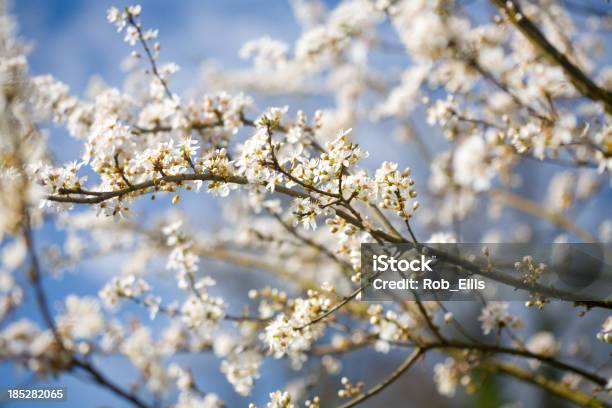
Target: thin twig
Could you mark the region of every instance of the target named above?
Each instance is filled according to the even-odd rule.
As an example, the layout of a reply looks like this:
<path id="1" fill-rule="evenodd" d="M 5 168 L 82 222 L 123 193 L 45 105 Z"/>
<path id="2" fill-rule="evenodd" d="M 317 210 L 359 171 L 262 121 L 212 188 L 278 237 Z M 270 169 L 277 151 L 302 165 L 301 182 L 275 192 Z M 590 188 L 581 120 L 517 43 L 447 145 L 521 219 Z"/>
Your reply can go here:
<path id="1" fill-rule="evenodd" d="M 295 228 L 293 228 L 283 220 L 279 214 L 274 213 L 270 211 L 271 215 L 282 225 L 285 230 L 302 242 L 309 246 L 316 249 L 322 253 L 330 259 L 342 266 L 342 268 L 353 272 L 353 268 L 350 263 L 346 261 L 341 259 L 335 254 L 322 245 L 309 238 L 302 235 L 297 232 Z"/>
<path id="2" fill-rule="evenodd" d="M 397 369 L 389 376 L 380 383 L 371 388 L 365 393 L 360 395 L 354 399 L 340 406 L 339 408 L 348 408 L 353 407 L 377 394 L 393 383 L 417 361 L 419 357 L 423 354 L 423 350 L 420 348 L 416 348 Z"/>
<path id="3" fill-rule="evenodd" d="M 128 21 L 130 25 L 134 27 L 137 31 L 139 40 L 146 54 L 148 59 L 151 66 L 152 72 L 162 85 L 166 94 L 169 99 L 174 100 L 173 95 L 168 86 L 166 81 L 160 74 L 154 57 L 144 37 L 140 24 L 136 22 L 134 18 L 130 12 L 126 9 L 126 13 L 128 17 Z"/>
<path id="4" fill-rule="evenodd" d="M 513 0 L 490 0 L 507 16 L 509 21 L 551 62 L 561 67 L 567 76 L 578 91 L 586 97 L 595 101 L 602 102 L 607 113 L 612 114 L 612 92 L 600 87 L 594 82 L 576 65 L 572 62 L 550 42 L 533 22 L 524 13 L 517 1 Z"/>
<path id="5" fill-rule="evenodd" d="M 520 196 L 508 191 L 493 188 L 490 192 L 490 197 L 501 203 L 512 207 L 520 211 L 546 220 L 575 235 L 585 242 L 589 243 L 596 242 L 596 238 L 587 231 L 580 227 L 560 213 L 541 206 L 535 202 L 524 197 Z"/>
<path id="6" fill-rule="evenodd" d="M 122 398 L 130 402 L 134 405 L 141 408 L 148 408 L 148 405 L 146 404 L 137 397 L 125 391 L 105 377 L 100 371 L 88 362 L 75 359 L 74 358 L 72 364 L 76 367 L 80 368 L 91 375 L 92 379 L 98 384 L 103 386 Z"/>

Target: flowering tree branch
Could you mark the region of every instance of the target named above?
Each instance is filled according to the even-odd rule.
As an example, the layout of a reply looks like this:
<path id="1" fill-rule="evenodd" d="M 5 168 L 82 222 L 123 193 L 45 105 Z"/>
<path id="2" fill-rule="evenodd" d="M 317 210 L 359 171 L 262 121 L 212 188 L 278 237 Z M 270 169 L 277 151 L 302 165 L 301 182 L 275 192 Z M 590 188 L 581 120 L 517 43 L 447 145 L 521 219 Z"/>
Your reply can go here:
<path id="1" fill-rule="evenodd" d="M 589 98 L 602 103 L 606 111 L 612 115 L 612 92 L 600 87 L 596 84 L 576 65 L 572 62 L 549 41 L 523 11 L 518 3 L 514 0 L 507 1 L 501 0 L 493 0 L 493 3 L 507 16 L 509 20 L 543 55 L 554 63 L 559 65 L 570 79 L 578 91 Z"/>
<path id="2" fill-rule="evenodd" d="M 371 388 L 365 393 L 348 402 L 345 404 L 341 405 L 341 408 L 348 408 L 353 407 L 370 398 L 382 391 L 388 386 L 390 385 L 395 381 L 415 363 L 423 353 L 423 349 L 416 348 L 393 373 L 386 378 L 382 382 Z"/>
<path id="3" fill-rule="evenodd" d="M 144 408 L 140 387 L 130 393 L 91 363 L 94 356 L 123 355 L 138 371 L 141 385 L 156 397 L 155 405 L 222 407 L 220 396 L 200 389 L 192 370 L 173 356 L 211 353 L 220 360 L 219 369 L 238 395 L 247 396 L 255 389 L 265 358 L 284 359 L 303 374 L 300 381 L 307 393 L 313 392 L 313 374 L 304 369 L 304 362 L 328 382 L 343 369 L 338 356 L 367 347 L 369 355 L 397 348 L 413 352 L 384 379 L 350 379 L 346 369 L 338 395 L 345 403 L 310 396 L 305 406 L 355 406 L 386 390 L 418 361 L 431 370 L 439 393 L 452 397 L 459 387 L 473 388 L 483 373 L 508 375 L 580 406 L 607 406 L 610 383 L 607 371 L 591 363 L 606 354 L 589 343 L 592 360 L 562 357 L 568 343 L 550 331 L 531 333 L 521 325 L 542 308 L 567 315 L 562 303 L 578 307 L 577 317 L 597 318 L 612 309 L 609 298 L 590 298 L 543 284 L 538 275 L 547 268 L 526 254 L 518 260 L 519 277 L 484 248 L 486 263 L 439 248 L 437 244 L 455 244 L 466 235 L 484 243 L 496 229 L 509 241 L 536 241 L 539 223 L 524 225 L 504 220 L 497 205 L 483 212 L 483 205 L 495 202 L 550 224 L 559 232 L 589 243 L 608 240 L 612 226 L 598 214 L 589 215 L 602 226 L 589 229 L 571 213 L 598 199 L 606 209 L 608 195 L 602 194 L 611 170 L 609 117 L 611 94 L 587 76 L 581 67 L 595 66 L 592 50 L 582 44 L 563 8 L 493 1 L 519 32 L 504 30 L 502 25 L 475 22 L 457 5 L 433 2 L 344 0 L 326 14 L 319 10 L 297 13 L 304 29 L 294 47 L 269 37 L 247 42 L 239 54 L 254 61 L 253 69 L 207 73 L 213 83 L 232 92 L 203 94 L 197 89 L 180 98 L 169 87 L 178 65 L 159 62 L 158 32 L 142 26 L 140 6 L 109 9 L 107 17 L 127 43 L 145 53 L 145 72 L 133 72 L 148 85 L 141 93 L 100 85 L 91 98 L 80 99 L 51 76 L 29 76 L 24 51 L 6 30 L 0 30 L 0 135 L 0 239 L 0 329 L 1 359 L 28 368 L 40 376 L 81 373 L 126 402 Z M 429 301 L 413 290 L 413 302 L 386 291 L 390 302 L 362 302 L 376 275 L 367 275 L 361 257 L 362 244 L 399 244 L 452 266 L 463 274 L 483 276 L 529 294 L 528 313 L 511 314 L 509 302 L 482 302 L 475 314 L 453 309 L 451 302 Z M 95 295 L 69 294 L 51 311 L 41 280 L 41 270 L 76 268 L 89 256 L 115 255 L 119 251 L 129 256 L 117 262 L 117 272 Z M 334 102 L 312 115 L 272 106 L 253 116 L 254 100 L 241 91 L 305 95 L 311 82 L 322 83 Z M 36 131 L 39 120 L 51 119 L 82 144 L 82 155 L 75 161 L 58 165 L 47 150 L 57 149 Z M 226 297 L 227 274 L 215 274 L 215 262 L 202 266 L 203 259 L 268 273 L 259 286 L 244 288 L 245 296 Z M 13 274 L 26 270 L 46 329 L 29 320 L 11 321 L 4 318 L 19 308 L 23 291 Z M 405 159 L 422 158 L 415 172 L 388 160 L 388 127 L 371 130 L 361 124 L 384 121 L 395 128 L 393 145 L 412 140 L 418 149 Z M 548 184 L 546 193 L 515 194 L 518 185 L 532 182 L 524 157 L 538 163 L 564 164 L 542 173 Z M 403 73 L 380 71 L 367 57 L 381 47 L 407 53 Z M 222 199 L 219 211 L 204 221 L 200 207 L 194 217 L 180 199 L 190 192 L 205 206 L 200 189 Z M 54 224 L 62 241 L 37 255 L 34 241 L 37 228 Z M 270 408 L 292 408 L 305 397 L 280 390 L 270 393 Z M 154 200 L 159 193 L 171 193 L 172 211 L 135 203 L 146 195 Z M 421 135 L 409 115 L 419 106 L 426 112 L 426 122 L 440 131 Z M 612 319 L 607 318 L 592 340 L 612 342 Z M 115 311 L 125 306 L 135 308 L 138 317 L 125 323 Z M 160 279 L 175 280 L 177 291 L 159 291 L 155 287 Z M 420 358 L 429 353 L 443 354 L 447 359 L 433 365 Z M 147 326 L 142 310 L 164 323 Z M 389 41 L 380 26 L 390 25 L 397 40 Z M 164 263 L 166 273 L 151 273 Z M 540 364 L 555 371 L 538 371 Z"/>
<path id="4" fill-rule="evenodd" d="M 469 271 L 476 274 L 482 274 L 500 282 L 505 283 L 517 288 L 536 291 L 550 297 L 572 301 L 590 307 L 599 307 L 612 309 L 612 302 L 602 300 L 584 301 L 572 294 L 535 284 L 530 286 L 523 283 L 518 279 L 508 276 L 501 272 L 494 270 L 486 270 L 474 263 L 440 251 L 431 247 L 427 247 L 430 252 L 438 256 L 443 260 L 448 261 Z M 60 202 L 86 204 L 99 203 L 117 197 L 121 197 L 130 193 L 148 189 L 157 185 L 158 181 L 148 181 L 118 191 L 96 192 L 73 190 L 61 190 L 59 194 L 67 194 L 66 196 L 60 195 L 47 196 L 47 200 Z M 233 177 L 225 178 L 212 175 L 182 174 L 183 175 L 161 177 L 160 180 L 173 183 L 178 183 L 191 180 L 218 181 L 240 184 L 249 184 L 244 177 Z M 380 230 L 369 230 L 374 237 L 392 243 L 409 243 L 403 239 L 399 239 Z M 276 191 L 297 198 L 311 197 L 309 195 L 277 184 Z M 340 210 L 337 210 L 338 215 L 359 228 L 365 228 L 360 220 Z M 70 194 L 79 194 L 92 197 L 71 197 Z"/>

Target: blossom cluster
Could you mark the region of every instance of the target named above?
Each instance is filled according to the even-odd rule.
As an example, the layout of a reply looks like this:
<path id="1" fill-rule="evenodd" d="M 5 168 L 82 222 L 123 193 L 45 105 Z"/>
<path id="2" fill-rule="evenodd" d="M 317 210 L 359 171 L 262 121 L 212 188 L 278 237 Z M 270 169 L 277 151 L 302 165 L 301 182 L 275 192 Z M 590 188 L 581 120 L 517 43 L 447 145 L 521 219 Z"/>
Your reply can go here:
<path id="1" fill-rule="evenodd" d="M 289 314 L 282 313 L 276 316 L 272 322 L 266 326 L 264 338 L 269 347 L 270 351 L 277 359 L 287 354 L 291 358 L 293 366 L 300 367 L 305 358 L 304 353 L 309 350 L 315 340 L 324 334 L 324 324 L 315 321 L 321 316 L 331 307 L 331 300 L 326 296 L 316 291 L 312 290 L 308 292 L 308 299 L 297 298 L 291 306 L 291 310 Z"/>

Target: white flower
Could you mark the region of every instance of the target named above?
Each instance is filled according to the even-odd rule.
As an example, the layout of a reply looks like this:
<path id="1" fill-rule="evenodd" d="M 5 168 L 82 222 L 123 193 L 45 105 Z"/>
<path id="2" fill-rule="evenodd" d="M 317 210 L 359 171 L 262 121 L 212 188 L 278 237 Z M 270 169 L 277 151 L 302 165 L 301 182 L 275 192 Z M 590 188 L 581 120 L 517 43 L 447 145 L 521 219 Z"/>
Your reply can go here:
<path id="1" fill-rule="evenodd" d="M 244 396 L 249 395 L 256 379 L 260 377 L 259 369 L 263 361 L 263 358 L 260 353 L 253 349 L 248 349 L 235 353 L 231 353 L 221 364 L 221 372 L 225 374 L 227 379 L 234 387 L 235 391 L 239 394 Z"/>
<path id="2" fill-rule="evenodd" d="M 190 371 L 185 370 L 175 363 L 172 363 L 168 368 L 168 372 L 170 376 L 176 379 L 177 387 L 181 390 L 187 390 L 192 388 L 194 384 L 192 375 Z"/>
<path id="3" fill-rule="evenodd" d="M 131 15 L 135 17 L 139 16 L 140 14 L 142 9 L 141 5 L 137 4 L 135 5 L 131 5 L 127 7 L 127 12 Z"/>
<path id="4" fill-rule="evenodd" d="M 413 1 L 415 2 L 399 3 L 397 5 L 395 18 L 392 20 L 401 37 L 402 42 L 414 57 L 418 59 L 427 61 L 439 57 L 442 52 L 446 50 L 449 39 L 449 31 L 447 26 L 453 17 L 447 21 L 443 21 L 435 9 L 435 3 L 423 1 Z"/>
<path id="5" fill-rule="evenodd" d="M 158 30 L 156 29 L 150 29 L 143 32 L 143 39 L 146 41 L 151 40 L 157 38 L 158 34 Z M 162 66 L 162 68 L 159 69 L 162 70 L 165 74 L 165 71 Z"/>
<path id="6" fill-rule="evenodd" d="M 597 334 L 597 339 L 604 342 L 611 343 L 612 343 L 612 316 L 608 316 L 605 320 L 602 325 L 602 329 Z"/>
<path id="7" fill-rule="evenodd" d="M 319 206 L 309 198 L 303 198 L 294 200 L 294 206 L 293 213 L 295 218 L 294 225 L 302 224 L 303 228 L 308 229 L 316 230 L 317 227 L 316 218 L 321 212 L 321 210 Z"/>
<path id="8" fill-rule="evenodd" d="M 385 313 L 381 304 L 373 304 L 368 308 L 367 312 L 370 317 L 370 324 L 372 325 L 371 332 L 376 335 L 377 339 L 375 346 L 376 351 L 387 354 L 390 350 L 391 343 L 404 341 L 407 340 L 407 334 L 414 328 L 415 323 L 411 316 L 407 313 L 398 314 L 393 311 L 389 310 Z"/>
<path id="9" fill-rule="evenodd" d="M 493 330 L 505 327 L 514 327 L 516 328 L 521 327 L 522 323 L 519 319 L 510 314 L 507 310 L 509 306 L 508 302 L 492 301 L 487 303 L 485 307 L 482 310 L 478 320 L 481 321 L 482 327 L 484 334 L 488 334 Z"/>
<path id="10" fill-rule="evenodd" d="M 291 344 L 299 335 L 285 315 L 281 314 L 274 319 L 271 323 L 266 326 L 264 338 L 270 349 L 276 358 L 280 358 L 284 355 Z"/>
<path id="11" fill-rule="evenodd" d="M 179 395 L 177 403 L 173 406 L 176 408 L 221 408 L 225 406 L 225 405 L 216 394 L 212 393 L 208 393 L 204 396 L 200 396 L 191 391 L 182 391 Z"/>
<path id="12" fill-rule="evenodd" d="M 213 344 L 213 351 L 216 357 L 225 357 L 229 355 L 233 348 L 237 345 L 237 341 L 234 337 L 227 333 L 221 333 L 214 337 Z"/>
<path id="13" fill-rule="evenodd" d="M 57 321 L 58 329 L 63 333 L 73 338 L 79 338 L 90 339 L 101 333 L 105 325 L 105 321 L 103 316 L 100 311 L 100 306 L 98 302 L 95 298 L 87 297 L 80 297 L 73 295 L 69 295 L 65 301 L 65 310 L 63 314 L 59 316 Z"/>
<path id="14" fill-rule="evenodd" d="M 453 97 L 450 95 L 445 99 L 439 99 L 427 109 L 427 122 L 431 125 L 439 124 L 444 127 L 449 127 L 455 123 L 457 114 L 459 110 L 459 106 Z"/>
<path id="15" fill-rule="evenodd" d="M 390 91 L 385 101 L 377 106 L 374 111 L 373 116 L 377 119 L 391 117 L 398 115 L 405 115 L 411 112 L 418 102 L 417 98 L 422 84 L 430 70 L 429 65 L 417 65 L 406 70 L 402 75 L 400 85 Z M 430 120 L 428 110 L 428 121 Z M 435 122 L 434 118 L 430 119 Z"/>
<path id="16" fill-rule="evenodd" d="M 27 247 L 25 242 L 21 239 L 16 239 L 11 242 L 7 244 L 2 250 L 1 255 L 1 261 L 3 266 L 9 269 L 15 269 L 19 267 L 24 261 L 27 254 Z"/>
<path id="17" fill-rule="evenodd" d="M 265 406 L 268 408 L 295 408 L 295 405 L 291 403 L 292 397 L 289 393 L 278 390 L 269 394 L 270 398 L 270 402 Z"/>
<path id="18" fill-rule="evenodd" d="M 138 42 L 139 38 L 139 34 L 137 29 L 133 26 L 128 26 L 124 37 L 124 41 L 128 43 L 132 46 L 133 46 Z"/>
<path id="19" fill-rule="evenodd" d="M 28 348 L 22 353 L 31 356 L 28 360 L 28 365 L 29 369 L 35 372 L 41 377 L 45 377 L 50 374 L 56 374 L 60 371 L 69 366 L 71 362 L 71 358 L 68 352 L 62 349 L 56 340 L 54 334 L 48 330 L 39 334 L 28 343 Z"/>
<path id="20" fill-rule="evenodd" d="M 199 256 L 192 250 L 193 242 L 181 232 L 182 221 L 178 220 L 164 227 L 162 231 L 166 237 L 166 241 L 167 245 L 173 248 L 168 258 L 166 266 L 168 270 L 177 272 L 178 288 L 185 289 L 189 287 L 189 281 L 194 279 L 195 274 L 198 270 Z"/>
<path id="21" fill-rule="evenodd" d="M 306 357 L 305 352 L 309 350 L 316 339 L 324 334 L 325 324 L 322 322 L 312 323 L 316 319 L 327 311 L 331 306 L 331 300 L 316 291 L 310 290 L 307 298 L 296 298 L 294 304 L 291 314 L 288 316 L 283 313 L 280 314 L 270 323 L 266 327 L 263 339 L 269 347 L 275 358 L 280 358 L 287 354 L 290 358 L 293 366 L 296 369 L 300 368 Z"/>
<path id="22" fill-rule="evenodd" d="M 347 38 L 345 34 L 335 29 L 329 29 L 323 26 L 318 26 L 304 33 L 297 42 L 295 48 L 295 55 L 297 60 L 306 63 L 314 63 L 317 57 L 336 52 L 344 47 L 347 42 Z"/>
<path id="23" fill-rule="evenodd" d="M 549 332 L 538 332 L 531 337 L 527 342 L 526 345 L 527 350 L 533 353 L 546 357 L 554 357 L 560 349 L 560 345 L 556 340 L 553 334 Z M 540 361 L 536 359 L 530 359 L 529 362 L 530 366 L 534 369 L 540 366 Z"/>
<path id="24" fill-rule="evenodd" d="M 116 277 L 114 278 L 108 283 L 107 283 L 99 293 L 100 296 L 108 307 L 112 307 L 116 305 L 121 298 L 134 298 L 148 292 L 151 288 L 144 280 L 133 275 L 129 275 L 120 278 Z"/>
<path id="25" fill-rule="evenodd" d="M 154 342 L 149 328 L 141 326 L 133 331 L 130 336 L 123 340 L 120 346 L 120 352 L 127 356 L 135 367 L 142 371 L 147 373 L 147 385 L 153 392 L 159 392 L 167 390 L 170 378 L 168 374 L 168 370 L 161 364 L 161 350 Z"/>
<path id="26" fill-rule="evenodd" d="M 199 296 L 191 295 L 184 303 L 181 309 L 181 313 L 184 321 L 190 328 L 198 328 L 205 325 L 216 324 L 219 320 L 223 318 L 225 314 L 224 309 L 224 303 L 222 299 L 217 297 L 212 297 L 202 291 Z"/>
<path id="27" fill-rule="evenodd" d="M 449 397 L 453 397 L 455 394 L 458 381 L 458 375 L 455 366 L 455 361 L 451 358 L 447 358 L 444 363 L 437 363 L 434 367 L 434 381 L 436 384 L 438 392 L 442 395 Z"/>
<path id="28" fill-rule="evenodd" d="M 479 191 L 488 190 L 491 185 L 491 181 L 496 174 L 488 161 L 487 150 L 486 144 L 482 137 L 478 135 L 472 135 L 463 141 L 457 148 L 453 157 L 453 163 L 454 177 L 456 182 L 461 185 Z"/>
<path id="29" fill-rule="evenodd" d="M 112 24 L 114 24 L 117 28 L 117 32 L 122 31 L 126 24 L 126 16 L 122 13 L 116 7 L 112 7 L 107 10 L 107 21 Z"/>
<path id="30" fill-rule="evenodd" d="M 425 242 L 432 243 L 456 243 L 457 241 L 455 236 L 454 233 L 450 232 L 439 232 L 431 235 L 431 237 Z"/>
<path id="31" fill-rule="evenodd" d="M 375 177 L 379 198 L 378 206 L 381 208 L 392 210 L 400 217 L 407 220 L 414 214 L 419 205 L 417 201 L 412 201 L 411 205 L 408 202 L 415 198 L 417 194 L 414 188 L 414 182 L 410 177 L 411 171 L 408 167 L 401 172 L 397 171 L 398 163 L 387 162 L 383 162 L 380 168 L 376 170 Z"/>
<path id="32" fill-rule="evenodd" d="M 276 40 L 274 40 L 268 36 L 266 36 L 259 39 L 247 42 L 242 47 L 240 51 L 240 58 L 247 59 L 254 55 L 255 67 L 259 69 L 273 69 L 281 66 L 287 62 L 287 54 L 288 46 L 283 42 Z"/>

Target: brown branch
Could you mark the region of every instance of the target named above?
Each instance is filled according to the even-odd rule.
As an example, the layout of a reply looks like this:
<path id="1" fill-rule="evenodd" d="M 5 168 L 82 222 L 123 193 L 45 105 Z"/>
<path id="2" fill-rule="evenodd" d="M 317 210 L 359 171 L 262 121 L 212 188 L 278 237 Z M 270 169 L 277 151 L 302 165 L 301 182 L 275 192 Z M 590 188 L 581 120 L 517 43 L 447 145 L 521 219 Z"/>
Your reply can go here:
<path id="1" fill-rule="evenodd" d="M 53 317 L 48 307 L 48 302 L 43 288 L 41 282 L 41 270 L 39 261 L 36 252 L 32 233 L 29 213 L 24 205 L 22 217 L 23 228 L 23 235 L 26 245 L 30 262 L 28 277 L 35 292 L 36 303 L 45 323 L 51 331 L 59 347 L 63 350 L 65 349 L 61 336 L 58 331 Z"/>
<path id="2" fill-rule="evenodd" d="M 505 354 L 514 355 L 537 360 L 556 368 L 565 371 L 570 371 L 581 376 L 598 385 L 603 386 L 607 385 L 607 380 L 603 377 L 567 363 L 565 363 L 552 357 L 531 352 L 525 349 L 516 349 L 502 346 L 477 343 L 468 343 L 451 341 L 449 342 L 443 342 L 427 344 L 424 348 L 431 349 L 463 349 L 478 350 L 483 352 Z"/>
<path id="3" fill-rule="evenodd" d="M 337 194 L 324 191 L 312 185 L 306 183 L 291 174 L 291 172 L 284 169 L 279 163 L 275 153 L 275 147 L 272 140 L 272 130 L 268 124 L 267 127 L 267 142 L 270 149 L 270 154 L 272 162 L 272 167 L 288 178 L 291 181 L 299 185 L 305 189 L 315 192 L 321 195 L 327 196 L 333 198 L 340 199 L 341 197 Z"/>
<path id="4" fill-rule="evenodd" d="M 574 86 L 581 94 L 590 99 L 595 101 L 602 102 L 607 113 L 612 114 L 612 92 L 600 87 L 589 78 L 578 66 L 573 63 L 549 41 L 533 22 L 525 15 L 517 1 L 513 0 L 490 0 L 495 5 L 507 15 L 508 19 L 530 42 L 536 48 L 551 62 L 561 67 Z"/>
<path id="5" fill-rule="evenodd" d="M 269 322 L 272 318 L 261 318 L 257 316 L 241 315 L 223 314 L 222 320 L 234 322 L 243 322 L 264 323 Z M 184 316 L 184 314 L 181 310 L 177 310 L 161 305 L 157 306 L 159 312 L 171 317 L 173 317 L 177 315 Z M 133 296 L 125 295 L 122 297 L 131 301 L 140 306 L 149 307 L 145 299 Z M 196 292 L 194 294 L 202 303 L 201 294 L 194 286 L 195 282 L 190 281 L 191 289 Z"/>
<path id="6" fill-rule="evenodd" d="M 169 99 L 174 100 L 172 93 L 169 88 L 166 81 L 162 77 L 158 70 L 155 58 L 152 53 L 144 37 L 140 24 L 136 22 L 133 16 L 126 7 L 126 12 L 128 19 L 129 24 L 134 27 L 137 31 L 139 40 L 146 54 L 148 59 L 151 66 L 152 71 L 155 77 L 159 80 L 163 87 L 166 94 Z"/>
<path id="7" fill-rule="evenodd" d="M 333 261 L 339 264 L 342 268 L 346 270 L 353 271 L 352 265 L 348 262 L 339 258 L 338 256 L 320 244 L 311 239 L 300 234 L 283 220 L 280 215 L 270 212 L 273 217 L 281 224 L 284 229 L 303 243 L 319 251 Z"/>
<path id="8" fill-rule="evenodd" d="M 396 370 L 391 373 L 392 374 L 378 384 L 369 389 L 366 393 L 360 395 L 354 399 L 340 406 L 339 408 L 348 408 L 353 407 L 379 393 L 394 382 L 415 363 L 424 352 L 421 348 L 416 348 Z"/>
<path id="9" fill-rule="evenodd" d="M 523 197 L 510 192 L 498 189 L 492 189 L 490 193 L 491 198 L 501 203 L 512 207 L 520 211 L 536 217 L 542 218 L 577 236 L 585 242 L 589 243 L 596 242 L 596 239 L 587 231 L 580 227 L 570 220 L 558 212 L 546 208 L 541 206 L 535 202 Z"/>
<path id="10" fill-rule="evenodd" d="M 23 215 L 23 233 L 30 259 L 29 278 L 35 291 L 37 307 L 41 313 L 46 324 L 53 334 L 56 341 L 63 352 L 69 353 L 69 368 L 75 367 L 79 367 L 88 372 L 96 382 L 122 398 L 141 408 L 149 407 L 135 396 L 125 391 L 107 379 L 92 364 L 77 359 L 65 346 L 57 328 L 53 317 L 49 309 L 46 296 L 40 280 L 41 276 L 40 264 L 36 255 L 35 248 L 30 223 L 28 211 L 24 208 Z"/>
<path id="11" fill-rule="evenodd" d="M 161 182 L 175 183 L 179 184 L 185 181 L 211 181 L 224 182 L 244 185 L 248 184 L 248 180 L 244 177 L 238 176 L 230 176 L 224 177 L 211 174 L 197 173 L 191 174 L 166 175 L 154 180 L 150 180 L 134 184 L 125 188 L 111 191 L 99 192 L 83 190 L 83 189 L 72 190 L 62 189 L 55 195 L 49 195 L 45 198 L 50 201 L 68 203 L 91 204 L 95 204 L 103 202 L 113 198 L 119 198 L 131 193 L 137 192 L 154 187 L 159 187 Z M 307 194 L 278 185 L 276 185 L 276 190 L 293 197 L 306 198 Z M 73 194 L 90 197 L 74 197 Z"/>
<path id="12" fill-rule="evenodd" d="M 245 177 L 237 176 L 230 176 L 224 177 L 199 173 L 197 174 L 184 174 L 160 177 L 157 181 L 151 180 L 118 190 L 103 192 L 89 192 L 82 190 L 69 191 L 69 190 L 60 191 L 60 195 L 53 195 L 47 196 L 48 200 L 57 202 L 91 204 L 99 203 L 112 198 L 121 197 L 127 194 L 159 185 L 159 181 L 179 183 L 183 181 L 201 180 L 206 181 L 219 181 L 244 185 L 249 183 Z M 533 292 L 537 292 L 549 297 L 567 301 L 571 301 L 589 307 L 597 307 L 612 309 L 612 301 L 604 300 L 586 300 L 571 293 L 557 290 L 536 284 L 526 285 L 521 281 L 496 270 L 484 270 L 477 264 L 462 258 L 427 246 L 430 252 L 441 259 L 454 264 L 476 274 L 486 276 L 499 282 L 507 284 L 517 288 Z M 381 230 L 367 228 L 359 218 L 340 209 L 334 210 L 338 216 L 360 229 L 369 233 L 379 242 L 385 241 L 390 243 L 414 245 L 404 239 Z M 277 184 L 275 190 L 292 197 L 311 198 L 307 193 L 294 190 Z M 72 193 L 92 196 L 86 197 L 72 197 Z"/>
<path id="13" fill-rule="evenodd" d="M 472 273 L 486 277 L 513 287 L 514 288 L 537 293 L 547 297 L 573 302 L 577 305 L 581 305 L 589 308 L 598 307 L 608 309 L 612 309 L 612 300 L 607 300 L 591 299 L 585 300 L 585 298 L 576 294 L 535 283 L 528 284 L 519 279 L 513 277 L 495 269 L 491 269 L 487 267 L 482 267 L 475 263 L 454 254 L 445 252 L 430 246 L 425 246 L 430 254 L 437 256 L 440 259 L 462 268 Z"/>
<path id="14" fill-rule="evenodd" d="M 494 373 L 498 372 L 509 375 L 522 381 L 536 385 L 557 396 L 572 402 L 580 406 L 595 408 L 601 408 L 610 406 L 592 396 L 579 390 L 569 388 L 563 384 L 549 379 L 543 375 L 534 373 L 525 369 L 516 366 L 511 364 L 500 362 L 487 362 L 480 367 L 488 371 Z"/>
<path id="15" fill-rule="evenodd" d="M 367 392 L 339 407 L 344 408 L 352 407 L 368 399 L 388 386 L 396 380 L 423 354 L 432 349 L 456 348 L 458 350 L 473 349 L 497 353 L 518 355 L 539 360 L 557 368 L 574 372 L 602 386 L 608 383 L 605 379 L 581 369 L 558 361 L 553 358 L 543 356 L 523 350 L 514 349 L 497 346 L 462 344 L 455 343 L 447 344 L 440 343 L 438 344 L 432 343 L 417 348 L 390 376 Z M 498 372 L 512 376 L 522 381 L 536 385 L 557 396 L 582 406 L 591 407 L 606 407 L 606 404 L 593 396 L 578 390 L 571 389 L 563 384 L 549 379 L 543 375 L 537 374 L 509 363 L 497 361 L 484 361 L 478 366 L 487 371 L 494 373 Z M 322 349 L 317 351 L 336 352 L 348 351 L 362 346 L 362 344 L 354 344 L 346 350 Z M 365 345 L 370 344 L 364 341 Z"/>
<path id="16" fill-rule="evenodd" d="M 308 322 L 302 325 L 292 328 L 295 330 L 301 330 L 312 325 L 317 323 L 329 316 L 341 308 L 356 297 L 360 293 L 369 285 L 369 281 L 368 283 L 363 285 L 356 289 L 350 294 L 332 307 L 329 310 Z"/>
<path id="17" fill-rule="evenodd" d="M 487 80 L 510 97 L 514 103 L 526 109 L 530 114 L 548 124 L 552 124 L 554 122 L 549 118 L 539 113 L 538 110 L 522 101 L 520 97 L 513 92 L 508 86 L 496 78 L 492 73 L 487 70 L 474 58 L 465 58 L 465 63 L 469 66 L 474 69 Z M 497 126 L 491 123 L 485 122 L 488 125 L 497 128 Z"/>
<path id="18" fill-rule="evenodd" d="M 90 374 L 93 380 L 97 383 L 113 392 L 113 393 L 130 402 L 134 405 L 141 408 L 148 408 L 148 405 L 135 396 L 125 391 L 105 377 L 104 375 L 88 362 L 75 359 L 73 359 L 72 364 L 76 367 L 80 368 Z"/>
<path id="19" fill-rule="evenodd" d="M 565 371 L 573 372 L 601 387 L 605 386 L 608 382 L 605 378 L 586 370 L 561 361 L 553 357 L 537 354 L 524 349 L 517 349 L 496 345 L 492 345 L 481 343 L 468 343 L 456 341 L 427 343 L 419 340 L 419 346 L 423 353 L 430 350 L 476 350 L 484 353 L 505 354 L 517 356 L 537 360 L 552 367 Z M 337 354 L 372 345 L 379 337 L 372 337 L 362 342 L 352 343 L 345 347 L 336 347 L 332 345 L 323 345 L 315 348 L 315 354 Z M 390 342 L 390 344 L 401 347 L 413 347 L 413 344 L 400 342 Z M 495 362 L 491 361 L 484 364 L 498 364 Z"/>

